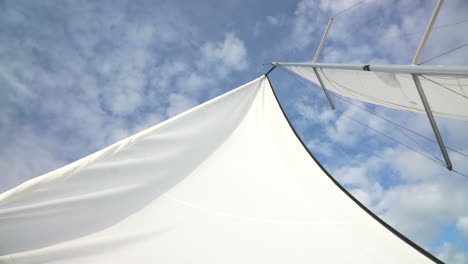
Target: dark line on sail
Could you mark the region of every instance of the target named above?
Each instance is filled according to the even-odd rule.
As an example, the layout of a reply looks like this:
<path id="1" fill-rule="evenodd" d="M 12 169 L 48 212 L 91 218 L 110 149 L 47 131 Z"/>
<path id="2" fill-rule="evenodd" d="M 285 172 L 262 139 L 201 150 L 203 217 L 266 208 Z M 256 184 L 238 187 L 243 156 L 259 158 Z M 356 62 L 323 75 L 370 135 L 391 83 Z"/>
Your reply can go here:
<path id="1" fill-rule="evenodd" d="M 315 162 L 340 190 L 342 191 L 362 209 L 382 225 L 399 238 L 415 249 L 428 258 L 436 263 L 445 264 L 443 262 L 433 255 L 415 243 L 392 227 L 380 218 L 358 200 L 341 185 L 323 166 L 315 157 L 310 151 L 304 143 L 292 125 L 285 112 L 277 96 L 268 76 L 265 76 L 269 83 L 274 96 L 285 118 L 296 137 Z"/>

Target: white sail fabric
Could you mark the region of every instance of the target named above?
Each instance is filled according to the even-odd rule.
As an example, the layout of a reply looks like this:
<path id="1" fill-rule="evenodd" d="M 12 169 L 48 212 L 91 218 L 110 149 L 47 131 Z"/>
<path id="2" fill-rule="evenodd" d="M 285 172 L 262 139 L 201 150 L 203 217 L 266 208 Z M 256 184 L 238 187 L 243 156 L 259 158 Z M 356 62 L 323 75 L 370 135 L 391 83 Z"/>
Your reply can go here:
<path id="1" fill-rule="evenodd" d="M 425 113 L 425 110 L 412 77 L 411 74 L 378 72 L 337 69 L 324 69 L 317 69 L 327 89 L 343 96 L 375 104 L 402 110 Z M 464 77 L 428 75 L 430 76 L 420 76 L 420 81 L 431 108 L 433 115 L 464 120 L 468 120 L 468 78 Z M 312 67 L 302 66 L 294 66 L 284 65 L 285 68 L 319 85 L 320 85 Z"/>
<path id="2" fill-rule="evenodd" d="M 341 190 L 309 155 L 285 118 L 265 77 L 261 77 L 243 86 L 60 169 L 36 178 L 0 195 L 0 262 L 20 264 L 35 263 L 309 263 L 433 263 L 430 259 L 401 239 L 371 216 Z"/>

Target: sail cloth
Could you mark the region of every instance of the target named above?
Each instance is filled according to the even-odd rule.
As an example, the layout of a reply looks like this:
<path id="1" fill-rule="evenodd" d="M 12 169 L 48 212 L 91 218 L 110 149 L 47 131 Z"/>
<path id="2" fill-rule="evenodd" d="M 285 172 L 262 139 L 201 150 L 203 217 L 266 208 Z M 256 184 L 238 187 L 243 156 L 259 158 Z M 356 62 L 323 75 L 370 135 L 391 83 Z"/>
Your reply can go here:
<path id="1" fill-rule="evenodd" d="M 346 97 L 397 109 L 421 113 L 426 113 L 411 74 L 403 73 L 363 71 L 344 69 L 317 68 L 318 72 L 326 88 L 333 92 Z M 432 110 L 433 114 L 439 116 L 464 120 L 468 120 L 468 78 L 461 76 L 439 76 L 435 74 L 424 75 L 419 78 L 425 94 Z M 281 65 L 285 68 L 319 85 L 320 85 L 312 67 L 306 66 Z"/>
<path id="2" fill-rule="evenodd" d="M 334 183 L 308 153 L 291 128 L 277 101 L 267 78 L 261 77 L 253 81 L 151 128 L 132 136 L 67 166 L 34 179 L 0 195 L 0 262 L 20 264 L 33 263 L 331 263 L 433 263 L 430 255 L 405 241 L 367 212 Z"/>

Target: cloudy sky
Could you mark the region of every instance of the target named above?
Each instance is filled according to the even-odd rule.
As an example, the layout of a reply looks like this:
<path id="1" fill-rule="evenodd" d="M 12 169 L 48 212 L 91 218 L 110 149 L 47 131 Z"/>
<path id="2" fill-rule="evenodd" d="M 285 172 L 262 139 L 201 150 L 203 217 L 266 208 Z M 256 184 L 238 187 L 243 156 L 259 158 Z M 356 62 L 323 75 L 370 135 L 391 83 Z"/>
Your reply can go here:
<path id="1" fill-rule="evenodd" d="M 0 192 L 92 153 L 108 145 L 245 83 L 265 73 L 271 61 L 311 61 L 329 17 L 359 2 L 355 0 L 247 1 L 234 0 L 208 1 L 0 1 L 0 171 Z M 352 120 L 349 116 L 430 156 L 441 157 L 438 146 L 422 138 L 401 130 L 355 106 L 336 100 L 337 110 L 331 110 L 319 87 L 297 79 L 279 68 L 269 76 L 288 115 L 304 141 L 326 168 L 359 199 L 394 227 L 432 253 L 448 263 L 468 263 L 468 178 L 448 171 L 439 165 Z M 319 62 L 410 64 L 436 1 L 432 0 L 369 0 L 337 16 Z M 449 0 L 444 4 L 421 60 L 428 59 L 468 42 L 468 2 L 464 0 Z M 425 115 L 403 112 L 353 101 L 359 105 L 430 138 L 435 138 Z M 468 154 L 468 122 L 436 118 L 446 144 Z M 468 46 L 427 64 L 468 65 Z M 449 152 L 455 169 L 468 175 L 468 156 Z"/>

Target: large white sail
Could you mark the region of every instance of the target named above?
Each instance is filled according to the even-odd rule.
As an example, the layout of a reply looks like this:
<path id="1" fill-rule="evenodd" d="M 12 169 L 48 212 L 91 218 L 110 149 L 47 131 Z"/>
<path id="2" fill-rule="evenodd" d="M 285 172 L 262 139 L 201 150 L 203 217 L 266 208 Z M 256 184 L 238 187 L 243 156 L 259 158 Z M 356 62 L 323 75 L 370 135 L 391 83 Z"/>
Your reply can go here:
<path id="1" fill-rule="evenodd" d="M 437 260 L 386 225 L 355 201 L 312 158 L 289 124 L 276 100 L 267 78 L 261 77 L 241 87 L 60 169 L 36 178 L 0 195 L 0 262 L 21 264 L 28 263 L 273 263 L 430 263 Z"/>
<path id="2" fill-rule="evenodd" d="M 366 102 L 402 110 L 425 113 L 425 110 L 411 74 L 407 73 L 384 72 L 380 72 L 346 69 L 318 68 L 318 72 L 326 88 L 331 91 L 340 95 Z M 432 111 L 434 115 L 464 120 L 468 120 L 468 77 L 464 76 L 448 76 L 432 73 L 429 75 L 422 75 L 419 79 Z M 297 65 L 282 65 L 287 69 L 319 85 L 320 85 L 312 67 Z"/>

